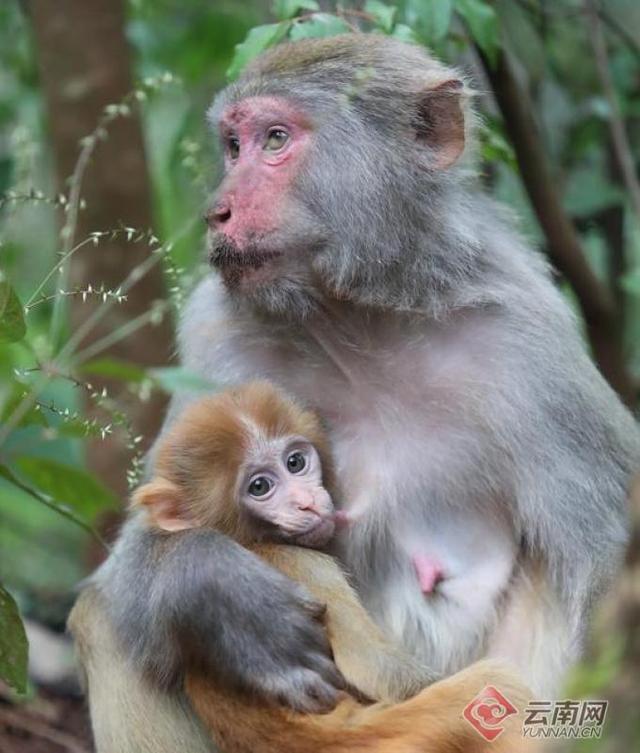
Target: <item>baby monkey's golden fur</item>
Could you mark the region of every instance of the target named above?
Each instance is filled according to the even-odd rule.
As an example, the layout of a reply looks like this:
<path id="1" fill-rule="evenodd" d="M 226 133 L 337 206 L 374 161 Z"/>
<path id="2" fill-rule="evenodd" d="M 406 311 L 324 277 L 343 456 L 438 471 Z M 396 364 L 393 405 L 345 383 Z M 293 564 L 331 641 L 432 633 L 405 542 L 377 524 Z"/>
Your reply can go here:
<path id="1" fill-rule="evenodd" d="M 481 663 L 422 690 L 433 679 L 428 670 L 387 639 L 366 612 L 337 562 L 327 554 L 300 547 L 254 542 L 237 509 L 237 479 L 248 443 L 289 436 L 302 436 L 314 445 L 323 463 L 323 481 L 331 495 L 336 493 L 327 442 L 318 420 L 265 382 L 252 384 L 198 401 L 185 412 L 160 443 L 155 466 L 156 477 L 138 490 L 133 499 L 134 506 L 146 506 L 152 514 L 157 494 L 161 496 L 169 485 L 196 524 L 216 528 L 253 550 L 269 564 L 306 587 L 317 600 L 327 605 L 326 626 L 336 664 L 353 690 L 376 703 L 367 704 L 346 693 L 334 711 L 325 715 L 307 715 L 272 706 L 217 684 L 214 677 L 188 674 L 184 690 L 223 753 L 346 753 L 350 751 L 387 751 L 391 753 L 444 753 L 485 751 L 515 753 L 524 745 L 517 720 L 506 721 L 506 730 L 496 742 L 486 743 L 461 715 L 464 708 L 485 685 L 494 684 L 520 709 L 528 699 L 527 692 L 507 670 L 488 662 Z"/>

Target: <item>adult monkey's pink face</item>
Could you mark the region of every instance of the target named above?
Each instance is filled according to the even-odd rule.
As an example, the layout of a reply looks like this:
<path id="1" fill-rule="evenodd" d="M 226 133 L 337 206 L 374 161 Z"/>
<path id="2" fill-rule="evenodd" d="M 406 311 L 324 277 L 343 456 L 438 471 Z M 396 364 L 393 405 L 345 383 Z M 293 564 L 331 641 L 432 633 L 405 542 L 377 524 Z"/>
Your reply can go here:
<path id="1" fill-rule="evenodd" d="M 411 306 L 423 291 L 416 283 L 418 267 L 426 265 L 425 252 L 434 245 L 427 236 L 439 233 L 443 215 L 449 210 L 448 186 L 457 174 L 450 169 L 464 148 L 463 84 L 456 74 L 430 58 L 423 49 L 376 35 L 352 34 L 335 38 L 280 45 L 251 63 L 240 79 L 219 95 L 209 114 L 224 152 L 224 174 L 208 213 L 210 262 L 218 268 L 229 291 L 264 311 L 296 317 L 308 316 L 328 299 L 346 299 L 376 306 Z"/>
<path id="2" fill-rule="evenodd" d="M 268 284 L 271 278 L 282 273 L 288 248 L 287 235 L 283 230 L 292 207 L 288 196 L 295 177 L 298 173 L 311 137 L 311 123 L 304 113 L 282 97 L 257 95 L 229 105 L 223 111 L 218 125 L 224 157 L 224 177 L 206 217 L 211 233 L 211 262 L 219 267 L 227 286 L 250 293 L 256 286 Z"/>

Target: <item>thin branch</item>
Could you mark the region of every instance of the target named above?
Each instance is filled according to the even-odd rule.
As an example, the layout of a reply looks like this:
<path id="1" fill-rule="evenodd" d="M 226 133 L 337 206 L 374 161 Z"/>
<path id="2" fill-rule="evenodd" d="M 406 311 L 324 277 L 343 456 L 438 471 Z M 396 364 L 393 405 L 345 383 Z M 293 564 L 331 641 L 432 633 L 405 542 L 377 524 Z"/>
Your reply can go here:
<path id="1" fill-rule="evenodd" d="M 28 395 L 24 397 L 7 418 L 0 427 L 0 449 L 7 440 L 12 432 L 20 423 L 34 405 L 42 392 L 50 382 L 51 378 L 50 374 L 43 374 L 39 380 L 31 387 Z"/>
<path id="2" fill-rule="evenodd" d="M 26 732 L 32 735 L 62 748 L 70 753 L 87 753 L 87 749 L 83 746 L 77 738 L 65 732 L 56 729 L 45 722 L 34 718 L 25 716 L 7 708 L 2 708 L 0 711 L 0 720 L 3 726 L 10 727 Z"/>
<path id="3" fill-rule="evenodd" d="M 527 13 L 546 22 L 553 23 L 559 19 L 566 20 L 571 20 L 576 16 L 585 12 L 580 8 L 567 8 L 542 6 L 531 0 L 515 0 L 518 5 Z M 608 15 L 604 8 L 600 7 L 595 10 L 602 21 L 628 48 L 636 57 L 640 59 L 640 45 L 629 31 L 622 26 L 614 17 Z"/>
<path id="4" fill-rule="evenodd" d="M 93 237 L 88 237 L 78 244 L 64 253 L 37 287 L 25 305 L 25 308 L 29 308 L 34 300 L 47 284 L 49 281 L 60 268 L 67 263 L 67 262 L 73 254 L 84 246 L 93 241 Z"/>
<path id="5" fill-rule="evenodd" d="M 617 20 L 610 16 L 606 12 L 603 8 L 598 8 L 597 12 L 602 22 L 625 43 L 638 59 L 640 59 L 640 45 L 631 33 L 621 25 Z"/>
<path id="6" fill-rule="evenodd" d="M 114 304 L 113 299 L 107 299 L 89 316 L 70 338 L 57 356 L 55 361 L 65 362 L 73 353 L 83 340 L 104 317 Z M 150 256 L 132 270 L 119 287 L 121 295 L 127 295 L 131 288 L 141 280 L 154 266 L 160 262 L 164 255 L 164 247 L 159 247 L 151 252 Z"/>
<path id="7" fill-rule="evenodd" d="M 615 88 L 612 80 L 606 43 L 600 19 L 595 3 L 591 0 L 584 0 L 585 16 L 587 20 L 596 67 L 601 87 L 609 105 L 610 112 L 608 120 L 616 160 L 636 216 L 640 220 L 640 182 L 636 173 L 634 158 L 616 95 Z"/>
<path id="8" fill-rule="evenodd" d="M 114 331 L 92 343 L 82 350 L 76 353 L 74 359 L 76 365 L 80 365 L 91 359 L 101 352 L 109 348 L 113 345 L 128 337 L 143 327 L 158 321 L 158 317 L 161 318 L 170 307 L 169 301 L 156 301 L 149 309 L 120 327 Z"/>
<path id="9" fill-rule="evenodd" d="M 619 323 L 619 314 L 610 291 L 599 280 L 590 266 L 583 251 L 578 234 L 564 210 L 548 158 L 534 123 L 532 108 L 526 91 L 518 84 L 507 53 L 503 51 L 495 65 L 476 47 L 477 52 L 489 79 L 517 158 L 521 178 L 546 239 L 549 256 L 554 264 L 570 283 L 576 294 L 583 314 L 594 357 L 604 376 L 627 404 L 634 406 L 636 395 L 635 385 L 626 367 Z"/>
<path id="10" fill-rule="evenodd" d="M 5 464 L 0 467 L 0 475 L 42 504 L 66 518 L 84 530 L 94 538 L 109 552 L 110 548 L 106 542 L 94 528 L 72 512 L 41 493 L 20 481 L 7 467 Z"/>

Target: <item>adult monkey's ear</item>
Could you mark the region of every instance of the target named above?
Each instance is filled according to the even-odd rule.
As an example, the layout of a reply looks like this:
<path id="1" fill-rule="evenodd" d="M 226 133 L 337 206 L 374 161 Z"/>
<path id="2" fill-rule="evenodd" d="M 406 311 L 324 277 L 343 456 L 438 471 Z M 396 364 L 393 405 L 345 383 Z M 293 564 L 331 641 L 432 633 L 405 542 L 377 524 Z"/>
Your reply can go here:
<path id="1" fill-rule="evenodd" d="M 426 89 L 418 94 L 417 109 L 415 121 L 415 131 L 418 142 L 429 148 L 430 154 L 429 165 L 430 169 L 443 170 L 452 165 L 462 154 L 465 142 L 465 127 L 462 95 L 464 88 L 463 82 L 457 79 L 451 79 L 443 82 L 432 88 Z"/>
<path id="2" fill-rule="evenodd" d="M 193 528 L 196 524 L 185 508 L 183 493 L 177 485 L 161 477 L 157 477 L 137 489 L 133 494 L 131 500 L 131 507 L 144 507 L 151 523 L 157 527 L 168 532 L 173 532 Z"/>

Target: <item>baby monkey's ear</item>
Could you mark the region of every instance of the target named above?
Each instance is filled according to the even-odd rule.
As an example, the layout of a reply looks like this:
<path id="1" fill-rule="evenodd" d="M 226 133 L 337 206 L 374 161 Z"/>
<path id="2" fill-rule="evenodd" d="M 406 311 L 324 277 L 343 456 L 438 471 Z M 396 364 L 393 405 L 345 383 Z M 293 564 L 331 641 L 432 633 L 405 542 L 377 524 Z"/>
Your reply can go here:
<path id="1" fill-rule="evenodd" d="M 195 527 L 197 524 L 190 515 L 184 499 L 183 491 L 175 484 L 161 477 L 157 477 L 137 489 L 132 495 L 131 506 L 145 508 L 150 521 L 155 526 L 169 532 L 174 532 Z"/>

